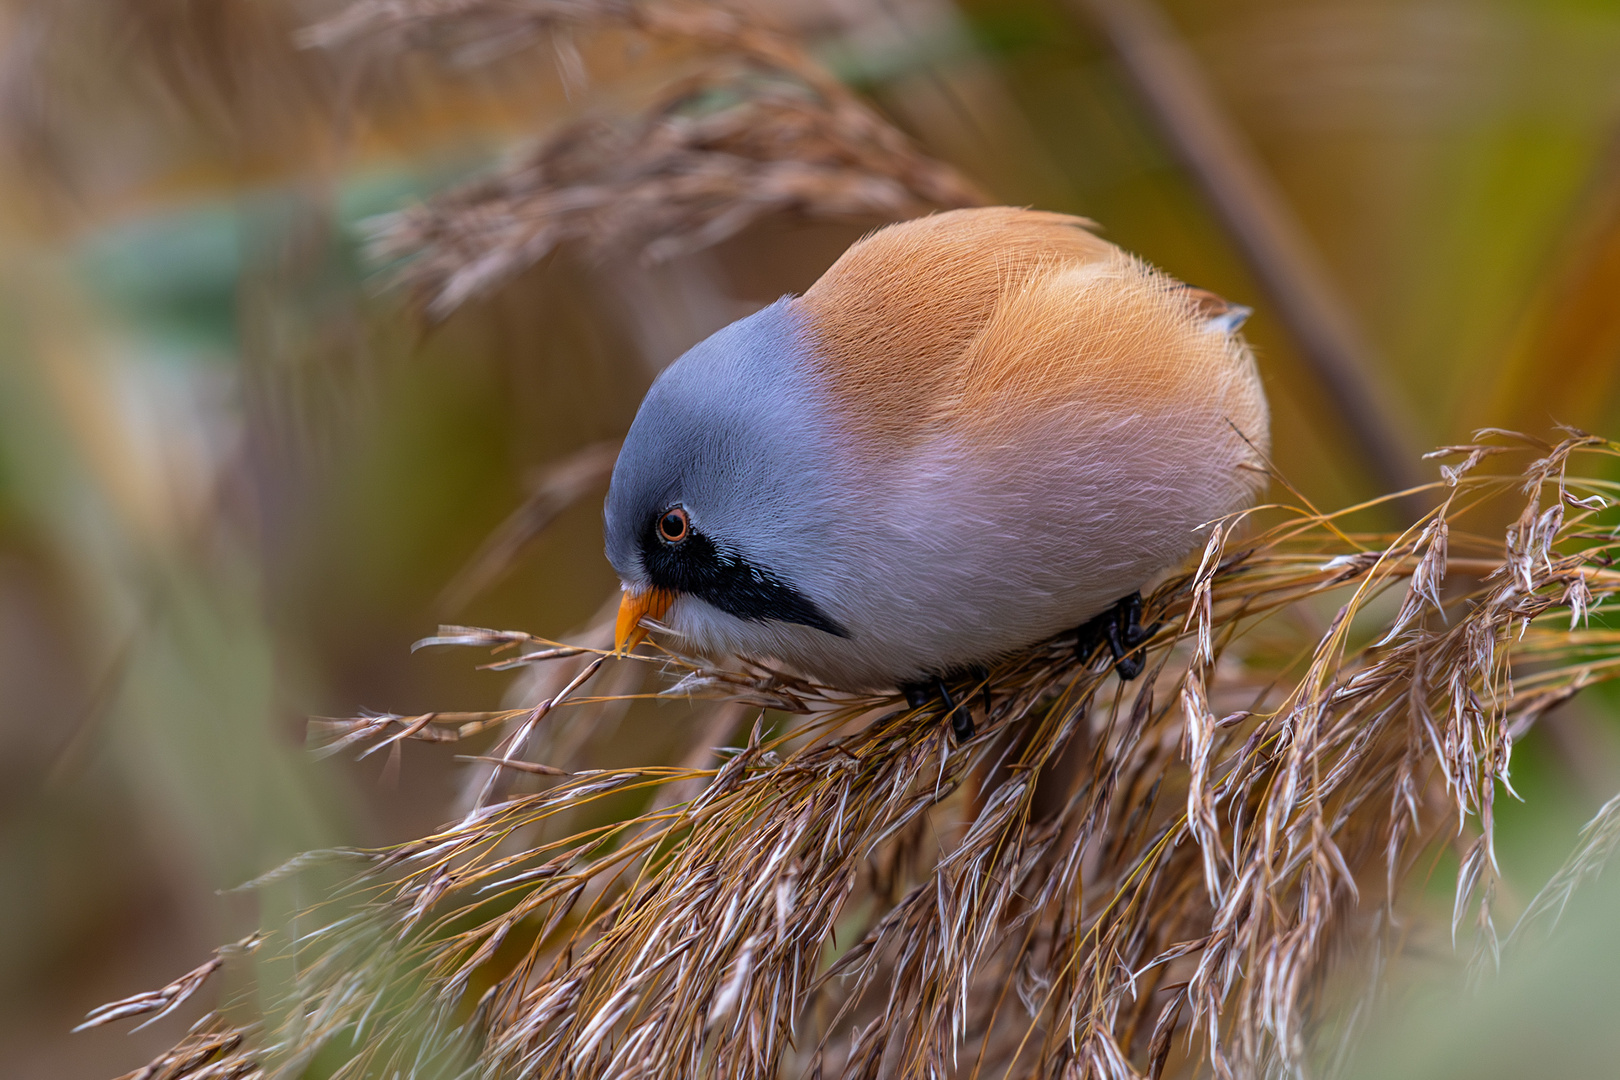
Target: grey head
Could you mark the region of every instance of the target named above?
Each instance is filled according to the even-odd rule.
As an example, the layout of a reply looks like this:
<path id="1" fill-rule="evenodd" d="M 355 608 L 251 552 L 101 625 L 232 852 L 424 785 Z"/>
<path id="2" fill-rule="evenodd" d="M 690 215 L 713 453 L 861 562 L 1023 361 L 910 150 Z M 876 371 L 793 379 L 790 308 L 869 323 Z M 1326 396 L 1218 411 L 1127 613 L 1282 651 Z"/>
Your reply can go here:
<path id="1" fill-rule="evenodd" d="M 705 338 L 662 372 L 646 395 L 616 462 L 605 507 L 606 554 L 629 592 L 656 588 L 749 623 L 788 622 L 847 637 L 828 596 L 815 596 L 807 581 L 827 577 L 804 569 L 825 567 L 840 531 L 836 513 L 823 486 L 836 459 L 825 408 L 809 374 L 809 343 L 791 299 L 784 299 Z"/>

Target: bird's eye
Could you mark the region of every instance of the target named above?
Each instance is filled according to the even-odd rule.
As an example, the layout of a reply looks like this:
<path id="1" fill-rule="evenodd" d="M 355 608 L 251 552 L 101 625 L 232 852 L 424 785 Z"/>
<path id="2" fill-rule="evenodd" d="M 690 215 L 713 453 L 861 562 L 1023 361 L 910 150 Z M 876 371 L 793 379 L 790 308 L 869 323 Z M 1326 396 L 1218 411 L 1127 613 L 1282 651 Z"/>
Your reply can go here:
<path id="1" fill-rule="evenodd" d="M 657 528 L 660 537 L 665 543 L 676 544 L 686 539 L 690 530 L 689 518 L 685 510 L 677 506 L 666 511 L 659 520 Z"/>

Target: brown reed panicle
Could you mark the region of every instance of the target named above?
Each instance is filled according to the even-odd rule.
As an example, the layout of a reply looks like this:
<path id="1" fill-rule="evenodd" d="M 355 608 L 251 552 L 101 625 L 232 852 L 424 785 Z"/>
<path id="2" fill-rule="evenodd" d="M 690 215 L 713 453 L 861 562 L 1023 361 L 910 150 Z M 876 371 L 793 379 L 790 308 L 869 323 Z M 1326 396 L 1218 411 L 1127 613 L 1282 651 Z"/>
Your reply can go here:
<path id="1" fill-rule="evenodd" d="M 583 83 L 585 66 L 571 36 L 578 31 L 609 28 L 697 47 L 705 57 L 699 69 L 664 88 L 640 115 L 616 119 L 590 118 L 570 124 L 505 169 L 375 222 L 370 253 L 382 262 L 398 261 L 397 279 L 417 297 L 429 319 L 442 319 L 470 297 L 486 293 L 569 241 L 599 254 L 634 253 L 654 263 L 715 245 L 768 215 L 789 214 L 811 219 L 872 222 L 904 219 L 934 210 L 984 204 L 985 196 L 952 168 L 929 157 L 809 57 L 786 33 L 773 29 L 739 7 L 647 0 L 361 0 L 303 34 L 308 45 L 386 55 L 415 47 L 436 48 L 466 62 L 502 55 L 529 44 L 550 40 L 563 75 Z"/>
<path id="2" fill-rule="evenodd" d="M 1452 936 L 1468 921 L 1487 956 L 1496 950 L 1492 802 L 1508 778 L 1512 744 L 1549 708 L 1620 670 L 1620 631 L 1587 626 L 1620 592 L 1620 532 L 1608 511 L 1620 485 L 1577 472 L 1620 456 L 1620 445 L 1575 432 L 1556 445 L 1490 431 L 1472 445 L 1445 448 L 1440 507 L 1403 535 L 1351 535 L 1341 514 L 1268 507 L 1278 523 L 1248 535 L 1238 519 L 1214 524 L 1197 568 L 1158 587 L 1146 607 L 1160 621 L 1142 680 L 1122 685 L 1066 635 L 998 662 L 982 686 L 959 687 L 980 713 L 977 737 L 955 746 L 936 706 L 908 709 L 896 698 L 842 695 L 751 663 L 723 669 L 664 652 L 622 659 L 521 634 L 449 627 L 423 644 L 493 648 L 498 666 L 567 665 L 566 686 L 532 710 L 322 721 L 312 734 L 329 751 L 504 732 L 490 761 L 544 789 L 521 795 L 489 789 L 465 818 L 415 842 L 380 850 L 312 853 L 271 876 L 298 875 L 315 862 L 347 872 L 346 884 L 297 922 L 238 945 L 297 967 L 289 998 L 255 1019 L 242 1001 L 209 1015 L 141 1080 L 294 1075 L 318 1053 L 336 1076 L 578 1077 L 957 1076 L 1162 1077 L 1209 1069 L 1221 1077 L 1304 1073 L 1352 1009 L 1326 996 L 1347 984 L 1377 986 L 1378 961 L 1398 951 L 1409 871 L 1450 846 L 1460 861 Z M 620 702 L 582 692 L 603 664 L 645 664 L 677 677 L 661 696 L 691 697 L 693 712 L 761 707 L 745 741 L 718 768 L 644 767 L 569 772 L 523 759 L 539 724 L 589 724 Z M 1543 923 L 1618 844 L 1620 798 L 1606 805 L 1566 867 L 1526 909 Z M 221 964 L 219 957 L 162 991 L 105 1006 L 87 1024 L 170 1009 Z M 1504 542 L 1451 527 L 1523 500 Z M 1483 475 L 1485 458 L 1530 451 L 1521 474 Z M 1300 633 L 1309 612 L 1338 606 L 1320 633 Z M 764 708 L 803 717 L 772 725 Z"/>
<path id="3" fill-rule="evenodd" d="M 324 104 L 334 97 L 338 83 L 320 56 L 295 49 L 291 39 L 298 21 L 286 2 L 199 3 L 194 0 L 128 0 L 112 5 L 93 0 L 54 0 L 6 5 L 4 45 L 0 57 L 0 172 L 27 185 L 13 191 L 42 201 L 27 207 L 29 228 L 41 227 L 36 211 L 66 212 L 68 221 L 80 220 L 85 208 L 74 203 L 129 196 L 128 184 L 141 175 L 160 183 L 159 159 L 199 169 L 217 152 L 239 170 L 261 170 L 307 146 L 311 117 L 330 118 Z"/>

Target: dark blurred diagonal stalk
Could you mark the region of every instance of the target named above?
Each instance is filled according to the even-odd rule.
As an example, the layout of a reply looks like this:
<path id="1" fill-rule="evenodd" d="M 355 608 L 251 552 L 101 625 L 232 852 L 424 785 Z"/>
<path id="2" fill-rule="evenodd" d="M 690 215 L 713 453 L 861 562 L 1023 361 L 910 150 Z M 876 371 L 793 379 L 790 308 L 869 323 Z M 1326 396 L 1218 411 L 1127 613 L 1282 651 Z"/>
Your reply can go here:
<path id="1" fill-rule="evenodd" d="M 1069 0 L 1069 7 L 1092 22 L 1105 34 L 1171 147 L 1204 192 L 1334 406 L 1375 483 L 1383 490 L 1404 490 L 1424 483 L 1410 424 L 1378 384 L 1373 369 L 1373 351 L 1284 196 L 1251 149 L 1235 122 L 1221 109 L 1199 63 L 1152 0 Z M 1417 496 L 1402 501 L 1403 512 L 1414 518 L 1426 507 Z"/>

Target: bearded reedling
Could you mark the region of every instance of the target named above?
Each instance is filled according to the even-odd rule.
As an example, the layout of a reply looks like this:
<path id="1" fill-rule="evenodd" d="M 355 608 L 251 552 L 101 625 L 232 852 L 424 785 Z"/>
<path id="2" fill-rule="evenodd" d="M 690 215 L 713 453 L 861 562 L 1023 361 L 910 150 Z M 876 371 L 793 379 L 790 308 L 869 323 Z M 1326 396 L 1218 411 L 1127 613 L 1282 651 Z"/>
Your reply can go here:
<path id="1" fill-rule="evenodd" d="M 1084 219 L 1011 207 L 953 211 L 880 229 L 854 245 L 801 297 L 786 297 L 699 343 L 659 375 L 643 402 L 615 466 L 606 506 L 607 555 L 625 586 L 616 635 L 622 650 L 643 640 L 648 619 L 676 637 L 683 651 L 771 660 L 838 689 L 902 688 L 918 703 L 938 688 L 962 737 L 971 736 L 972 722 L 950 700 L 942 679 L 1079 625 L 1084 653 L 1105 642 L 1122 677 L 1140 672 L 1139 589 L 1183 561 L 1201 542 L 1199 526 L 1252 505 L 1264 485 L 1269 416 L 1253 355 L 1237 331 L 1249 310 L 1179 283 L 1093 234 Z"/>

